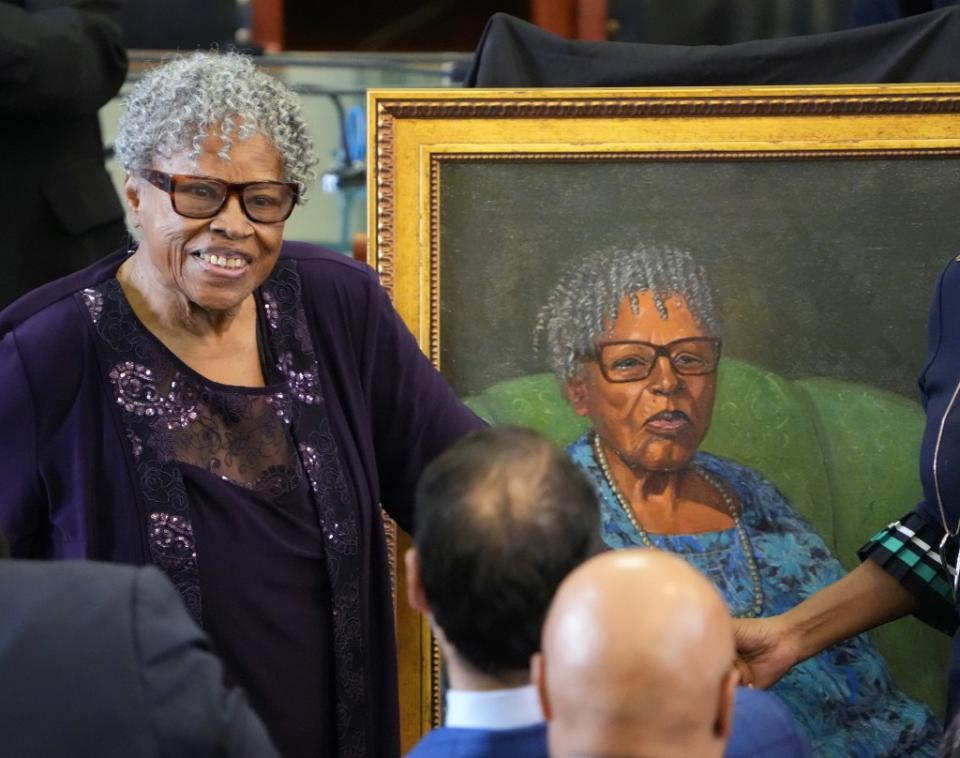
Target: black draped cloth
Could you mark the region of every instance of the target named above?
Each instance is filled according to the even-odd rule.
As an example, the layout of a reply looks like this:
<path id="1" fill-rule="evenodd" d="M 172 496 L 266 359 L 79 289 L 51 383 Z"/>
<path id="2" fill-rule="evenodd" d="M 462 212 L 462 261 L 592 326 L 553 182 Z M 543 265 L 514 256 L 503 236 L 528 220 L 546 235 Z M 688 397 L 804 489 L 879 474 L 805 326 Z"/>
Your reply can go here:
<path id="1" fill-rule="evenodd" d="M 820 84 L 960 81 L 960 7 L 951 7 L 873 26 L 808 36 L 752 41 L 720 46 L 685 46 L 567 40 L 507 14 L 498 13 L 489 20 L 479 43 L 472 67 L 464 84 L 468 87 L 597 87 L 711 85 Z"/>

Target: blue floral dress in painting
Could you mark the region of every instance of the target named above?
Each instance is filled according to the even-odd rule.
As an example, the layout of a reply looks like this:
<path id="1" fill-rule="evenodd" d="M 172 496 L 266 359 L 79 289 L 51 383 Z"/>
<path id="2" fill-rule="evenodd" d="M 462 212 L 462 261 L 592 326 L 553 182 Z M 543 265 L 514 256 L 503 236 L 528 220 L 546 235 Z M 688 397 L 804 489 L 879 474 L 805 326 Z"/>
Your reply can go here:
<path id="1" fill-rule="evenodd" d="M 809 734 L 817 756 L 935 756 L 941 730 L 931 711 L 895 687 L 884 660 L 864 634 L 838 644 L 794 667 L 788 674 L 771 687 Z M 757 562 L 763 594 L 761 616 L 772 616 L 786 611 L 817 590 L 843 577 L 844 570 L 808 522 L 787 502 L 777 489 L 754 470 L 725 459 L 701 452 L 692 462 L 733 488 L 742 505 L 741 522 Z M 647 535 L 654 546 L 681 556 L 710 579 L 724 597 L 733 615 L 744 615 L 755 603 L 747 558 L 735 527 L 722 531 L 693 534 Z M 600 495 L 603 541 L 613 549 L 643 545 L 641 536 L 622 510 L 591 449 L 589 434 L 583 436 L 567 449 L 571 457 L 591 478 Z"/>

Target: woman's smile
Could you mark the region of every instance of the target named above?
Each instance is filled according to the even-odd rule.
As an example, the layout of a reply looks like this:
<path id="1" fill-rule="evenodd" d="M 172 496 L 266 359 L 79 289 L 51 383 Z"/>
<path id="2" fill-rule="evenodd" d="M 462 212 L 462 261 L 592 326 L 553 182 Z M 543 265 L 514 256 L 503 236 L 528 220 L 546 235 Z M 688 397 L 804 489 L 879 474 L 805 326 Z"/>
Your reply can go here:
<path id="1" fill-rule="evenodd" d="M 251 261 L 250 256 L 230 249 L 212 246 L 189 253 L 192 258 L 200 262 L 204 269 L 210 273 L 235 278 L 242 276 L 249 270 Z"/>

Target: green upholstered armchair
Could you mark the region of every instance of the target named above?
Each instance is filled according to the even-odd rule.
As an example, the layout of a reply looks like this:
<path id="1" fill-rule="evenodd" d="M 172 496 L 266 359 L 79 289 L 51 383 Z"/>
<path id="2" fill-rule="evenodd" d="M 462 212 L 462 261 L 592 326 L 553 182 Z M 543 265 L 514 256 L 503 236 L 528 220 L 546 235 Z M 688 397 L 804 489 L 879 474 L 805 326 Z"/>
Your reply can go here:
<path id="1" fill-rule="evenodd" d="M 874 533 L 910 509 L 921 494 L 917 461 L 924 420 L 919 404 L 869 386 L 830 379 L 789 380 L 736 359 L 723 358 L 719 370 L 716 402 L 711 428 L 701 448 L 752 467 L 766 476 L 815 527 L 847 569 L 857 564 L 856 549 Z M 489 423 L 507 423 L 534 428 L 564 447 L 588 429 L 588 422 L 572 412 L 551 374 L 538 374 L 500 382 L 465 402 Z M 950 646 L 948 638 L 910 617 L 873 631 L 872 637 L 889 662 L 898 685 L 929 704 L 940 718 L 944 712 L 945 678 Z"/>

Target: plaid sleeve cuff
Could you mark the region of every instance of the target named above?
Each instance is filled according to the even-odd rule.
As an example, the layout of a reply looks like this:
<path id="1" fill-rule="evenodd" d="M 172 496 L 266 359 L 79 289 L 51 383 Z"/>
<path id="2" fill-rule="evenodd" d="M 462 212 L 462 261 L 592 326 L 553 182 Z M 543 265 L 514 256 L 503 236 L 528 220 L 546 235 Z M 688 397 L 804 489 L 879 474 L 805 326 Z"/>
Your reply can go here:
<path id="1" fill-rule="evenodd" d="M 857 553 L 861 560 L 871 559 L 892 576 L 918 599 L 919 604 L 915 614 L 922 621 L 951 636 L 956 630 L 960 621 L 954 603 L 951 578 L 944 567 L 937 547 L 943 535 L 943 529 L 930 524 L 915 512 L 911 512 L 874 535 Z"/>

